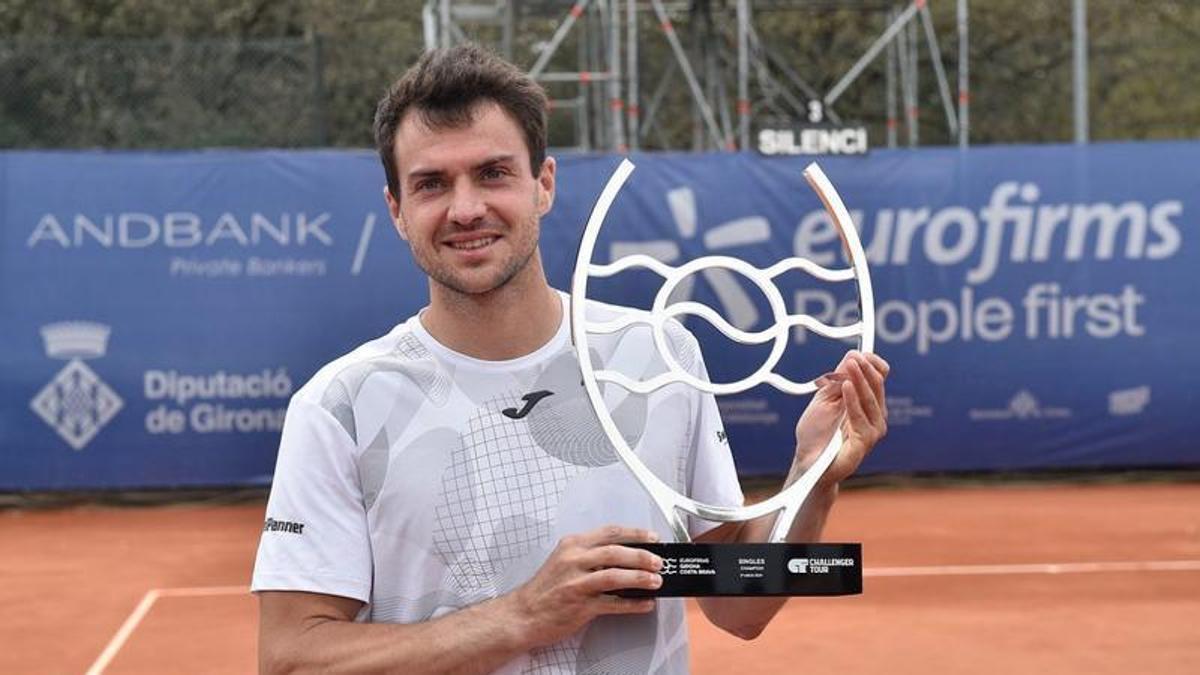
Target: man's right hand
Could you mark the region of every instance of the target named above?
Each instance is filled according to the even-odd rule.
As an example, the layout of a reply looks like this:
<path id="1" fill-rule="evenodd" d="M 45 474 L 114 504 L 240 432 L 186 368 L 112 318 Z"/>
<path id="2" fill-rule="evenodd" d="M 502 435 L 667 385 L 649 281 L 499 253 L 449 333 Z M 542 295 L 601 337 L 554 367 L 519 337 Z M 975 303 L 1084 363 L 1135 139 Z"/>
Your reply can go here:
<path id="1" fill-rule="evenodd" d="M 633 588 L 653 590 L 661 586 L 662 559 L 649 551 L 622 546 L 617 543 L 652 543 L 658 541 L 658 535 L 648 530 L 615 526 L 607 526 L 583 534 L 564 537 L 532 579 L 508 596 L 517 619 L 526 629 L 530 642 L 537 646 L 553 644 L 575 633 L 597 616 L 608 614 L 634 614 L 651 612 L 655 606 L 654 598 L 624 598 L 610 593 L 617 590 Z"/>

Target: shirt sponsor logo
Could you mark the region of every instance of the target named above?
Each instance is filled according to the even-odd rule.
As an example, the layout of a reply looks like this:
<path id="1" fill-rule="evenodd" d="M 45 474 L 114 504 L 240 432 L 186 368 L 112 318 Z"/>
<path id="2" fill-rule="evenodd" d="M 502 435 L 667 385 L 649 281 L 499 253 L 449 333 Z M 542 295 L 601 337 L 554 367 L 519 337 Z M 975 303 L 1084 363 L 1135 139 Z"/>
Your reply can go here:
<path id="1" fill-rule="evenodd" d="M 528 415 L 535 405 L 544 398 L 553 395 L 553 392 L 545 390 L 539 390 L 522 396 L 521 400 L 525 402 L 524 406 L 519 410 L 515 407 L 502 410 L 502 414 L 512 419 L 521 419 Z"/>
<path id="2" fill-rule="evenodd" d="M 263 532 L 279 532 L 292 533 L 302 535 L 305 524 L 291 521 L 276 520 L 272 518 L 267 518 L 264 525 Z"/>

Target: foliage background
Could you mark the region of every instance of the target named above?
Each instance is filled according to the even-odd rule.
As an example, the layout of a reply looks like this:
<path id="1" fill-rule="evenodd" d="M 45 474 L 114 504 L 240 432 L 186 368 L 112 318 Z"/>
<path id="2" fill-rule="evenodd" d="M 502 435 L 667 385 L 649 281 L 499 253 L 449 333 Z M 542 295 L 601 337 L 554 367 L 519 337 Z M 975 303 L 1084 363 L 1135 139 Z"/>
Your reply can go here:
<path id="1" fill-rule="evenodd" d="M 382 90 L 423 50 L 421 3 L 417 0 L 178 0 L 0 0 L 0 148 L 370 147 L 370 118 Z M 1194 86 L 1200 67 L 1200 3 L 1193 0 L 1089 0 L 1091 139 L 1095 140 L 1190 138 L 1200 135 L 1200 89 Z M 1071 0 L 972 0 L 970 8 L 971 143 L 1065 142 L 1072 139 Z M 851 1 L 812 3 L 816 9 L 777 11 L 757 2 L 756 23 L 764 41 L 820 91 L 827 91 L 886 26 L 886 15 Z M 841 118 L 867 124 L 875 146 L 884 144 L 884 60 L 879 59 L 836 105 Z M 667 95 L 654 133 L 647 136 L 644 148 L 692 148 L 696 129 L 685 89 L 678 85 Z M 569 3 L 536 0 L 542 10 L 525 12 L 514 39 L 513 59 L 524 68 L 534 62 L 536 44 L 546 41 Z M 952 144 L 941 108 L 927 51 L 922 50 L 920 144 Z M 645 12 L 642 29 L 643 97 L 669 63 L 668 47 Z M 957 59 L 954 0 L 930 0 L 944 62 L 955 90 Z M 581 48 L 575 35 L 565 43 L 552 69 L 567 70 Z M 569 125 L 554 119 L 552 143 L 562 140 Z M 710 0 L 715 16 L 732 11 L 730 2 Z M 678 33 L 686 37 L 692 28 L 682 19 Z"/>

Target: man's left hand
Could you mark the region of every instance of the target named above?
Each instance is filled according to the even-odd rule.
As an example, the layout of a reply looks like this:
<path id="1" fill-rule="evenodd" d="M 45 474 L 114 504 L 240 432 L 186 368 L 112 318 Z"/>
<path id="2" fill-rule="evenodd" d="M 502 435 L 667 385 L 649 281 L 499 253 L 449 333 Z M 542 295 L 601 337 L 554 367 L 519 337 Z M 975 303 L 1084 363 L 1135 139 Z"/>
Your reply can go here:
<path id="1" fill-rule="evenodd" d="M 833 373 L 817 378 L 818 389 L 796 425 L 796 461 L 805 468 L 813 462 L 832 437 L 834 429 L 840 418 L 843 442 L 840 452 L 819 481 L 823 485 L 835 485 L 853 473 L 878 441 L 887 433 L 887 411 L 884 383 L 890 370 L 888 363 L 877 354 L 852 351 L 846 354 Z"/>

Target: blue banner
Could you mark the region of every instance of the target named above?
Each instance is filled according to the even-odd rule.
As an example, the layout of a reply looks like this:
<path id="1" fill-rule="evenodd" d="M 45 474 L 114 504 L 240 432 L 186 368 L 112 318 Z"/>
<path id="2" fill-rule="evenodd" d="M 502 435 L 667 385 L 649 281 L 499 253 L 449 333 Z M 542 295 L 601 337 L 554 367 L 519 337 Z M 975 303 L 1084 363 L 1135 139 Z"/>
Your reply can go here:
<path id="1" fill-rule="evenodd" d="M 427 281 L 392 228 L 381 198 L 382 173 L 373 152 L 260 152 L 215 151 L 190 153 L 0 153 L 0 490 L 259 484 L 269 481 L 287 399 L 320 365 L 388 329 L 427 303 Z M 1198 465 L 1196 404 L 1200 358 L 1187 335 L 1200 324 L 1200 309 L 1190 296 L 1200 268 L 1193 237 L 1200 204 L 1200 142 L 879 151 L 865 157 L 820 159 L 859 225 L 876 294 L 877 349 L 895 368 L 889 384 L 890 432 L 862 471 L 887 472 Z M 838 234 L 801 174 L 808 160 L 740 154 L 632 155 L 637 169 L 615 203 L 597 249 L 597 264 L 637 251 L 675 265 L 705 255 L 731 255 L 762 268 L 793 255 L 833 267 L 844 265 Z M 781 472 L 789 464 L 794 422 L 807 400 L 760 387 L 719 400 L 740 471 L 747 474 Z M 567 289 L 582 226 L 618 157 L 560 156 L 557 204 L 542 224 L 542 256 L 554 286 Z M 760 288 L 733 273 L 707 269 L 684 281 L 672 293 L 708 304 L 739 329 L 761 331 L 776 322 Z M 777 279 L 789 310 L 838 326 L 857 319 L 854 290 L 796 273 Z M 765 351 L 732 343 L 698 317 L 689 317 L 715 381 L 735 381 L 759 369 Z M 847 345 L 794 329 L 778 371 L 800 381 L 830 370 Z M 595 284 L 599 299 L 648 307 L 662 281 L 644 270 Z"/>

